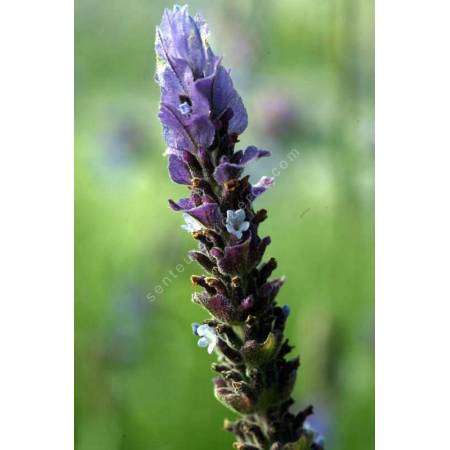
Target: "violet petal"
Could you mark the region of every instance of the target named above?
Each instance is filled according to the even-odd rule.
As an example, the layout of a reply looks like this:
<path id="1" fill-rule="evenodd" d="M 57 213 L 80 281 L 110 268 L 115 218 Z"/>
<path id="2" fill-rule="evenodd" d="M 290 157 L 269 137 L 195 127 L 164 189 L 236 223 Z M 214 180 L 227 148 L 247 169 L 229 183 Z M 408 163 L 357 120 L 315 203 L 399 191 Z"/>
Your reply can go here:
<path id="1" fill-rule="evenodd" d="M 205 226 L 211 228 L 219 228 L 221 221 L 221 215 L 219 207 L 216 203 L 206 203 L 200 206 L 184 211 L 196 219 Z"/>
<path id="2" fill-rule="evenodd" d="M 272 186 L 274 182 L 274 178 L 265 176 L 263 176 L 256 184 L 252 185 L 251 190 L 250 196 L 249 196 L 251 201 L 255 200 L 256 198 L 265 192 L 268 188 Z"/>
<path id="3" fill-rule="evenodd" d="M 227 70 L 219 64 L 215 73 L 209 77 L 197 80 L 196 84 L 199 90 L 209 99 L 211 107 L 211 116 L 212 120 L 219 120 L 229 111 L 233 112 L 228 124 L 228 133 L 242 134 L 248 124 L 248 119 L 246 110 L 240 97 L 234 87 L 230 76 Z"/>
<path id="4" fill-rule="evenodd" d="M 214 176 L 217 182 L 223 183 L 231 179 L 238 178 L 242 173 L 246 165 L 262 157 L 270 156 L 270 151 L 262 150 L 254 146 L 249 146 L 246 150 L 237 152 L 233 157 L 231 162 L 225 159 L 215 168 Z"/>
<path id="5" fill-rule="evenodd" d="M 218 266 L 222 273 L 233 275 L 237 275 L 243 273 L 248 269 L 247 264 L 248 257 L 250 248 L 250 244 L 251 238 L 248 238 L 247 240 L 240 244 L 233 246 L 229 246 L 225 247 L 223 256 L 218 262 Z"/>
<path id="6" fill-rule="evenodd" d="M 172 154 L 169 157 L 168 168 L 170 177 L 175 183 L 189 185 L 191 184 L 191 175 L 188 166 L 180 159 L 176 155 Z"/>

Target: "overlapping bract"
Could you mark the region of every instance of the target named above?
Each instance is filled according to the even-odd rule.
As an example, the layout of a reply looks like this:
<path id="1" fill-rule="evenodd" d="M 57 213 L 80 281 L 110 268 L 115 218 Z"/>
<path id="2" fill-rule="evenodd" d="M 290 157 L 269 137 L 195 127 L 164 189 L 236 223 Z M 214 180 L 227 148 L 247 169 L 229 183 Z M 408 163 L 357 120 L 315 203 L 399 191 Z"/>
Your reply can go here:
<path id="1" fill-rule="evenodd" d="M 193 178 L 203 177 L 208 166 L 213 169 L 213 177 L 218 184 L 239 178 L 247 164 L 265 156 L 270 156 L 270 152 L 252 147 L 233 153 L 223 146 L 234 146 L 237 136 L 245 130 L 248 122 L 247 113 L 241 98 L 235 90 L 229 73 L 221 64 L 220 58 L 214 54 L 208 43 L 208 27 L 200 16 L 191 17 L 186 6 L 176 6 L 171 10 L 165 10 L 161 23 L 156 30 L 155 48 L 156 54 L 156 68 L 155 79 L 160 86 L 161 92 L 159 117 L 163 126 L 163 132 L 167 147 L 169 175 L 178 184 L 191 185 Z M 222 219 L 216 208 L 210 204 L 214 199 L 203 196 L 203 199 L 195 197 L 170 203 L 173 209 L 187 213 L 206 225 L 215 228 Z M 272 178 L 263 177 L 259 182 L 249 188 L 248 201 L 252 201 L 272 184 Z M 215 146 L 223 147 L 216 165 L 208 151 Z"/>
<path id="2" fill-rule="evenodd" d="M 241 99 L 234 88 L 229 72 L 220 64 L 220 60 L 212 51 L 208 43 L 208 29 L 206 24 L 198 15 L 194 18 L 188 15 L 187 6 L 180 7 L 176 6 L 171 10 L 165 10 L 160 26 L 156 30 L 155 48 L 157 59 L 155 79 L 161 88 L 161 102 L 159 116 L 164 128 L 164 137 L 171 152 L 186 151 L 196 154 L 199 147 L 208 148 L 213 142 L 216 130 L 226 125 L 228 133 L 241 134 L 247 126 L 247 114 Z M 180 108 L 183 104 L 188 106 Z"/>

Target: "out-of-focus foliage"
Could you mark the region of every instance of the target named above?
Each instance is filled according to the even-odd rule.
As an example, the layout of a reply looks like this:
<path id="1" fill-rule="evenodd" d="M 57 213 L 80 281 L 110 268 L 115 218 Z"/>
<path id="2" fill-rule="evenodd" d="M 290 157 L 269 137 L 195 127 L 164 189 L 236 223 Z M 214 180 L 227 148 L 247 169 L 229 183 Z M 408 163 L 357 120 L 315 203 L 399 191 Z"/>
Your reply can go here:
<path id="1" fill-rule="evenodd" d="M 158 88 L 152 81 L 154 69 L 153 34 L 164 7 L 173 5 L 159 0 L 76 0 L 76 450 L 205 450 L 230 448 L 231 436 L 221 430 L 223 418 L 233 416 L 213 398 L 209 355 L 197 347 L 189 325 L 207 317 L 190 299 L 190 275 L 200 271 L 186 260 L 186 252 L 195 243 L 180 227 L 182 218 L 167 208 L 167 198 L 183 196 L 183 189 L 172 184 L 167 177 L 160 126 L 157 118 Z M 232 68 L 234 81 L 249 111 L 249 127 L 242 139 L 242 146 L 253 144 L 272 150 L 274 157 L 260 162 L 252 176 L 275 174 L 277 184 L 257 202 L 270 212 L 263 228 L 273 239 L 267 253 L 279 261 L 278 275 L 288 276 L 278 300 L 292 307 L 287 333 L 301 356 L 302 365 L 295 393 L 299 408 L 313 402 L 317 412 L 311 421 L 326 437 L 329 450 L 371 450 L 374 446 L 373 274 L 374 270 L 373 197 L 373 1 L 369 0 L 216 0 L 189 2 L 191 12 L 201 12 L 211 25 L 213 50 L 224 55 L 224 65 Z"/>

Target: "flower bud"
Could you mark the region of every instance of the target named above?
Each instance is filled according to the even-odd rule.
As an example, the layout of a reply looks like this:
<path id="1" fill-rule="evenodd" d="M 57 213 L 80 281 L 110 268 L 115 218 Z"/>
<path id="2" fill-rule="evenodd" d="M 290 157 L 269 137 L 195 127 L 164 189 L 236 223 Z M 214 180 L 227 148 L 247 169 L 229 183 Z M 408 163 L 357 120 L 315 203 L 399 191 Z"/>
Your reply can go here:
<path id="1" fill-rule="evenodd" d="M 213 294 L 202 292 L 197 292 L 193 294 L 192 299 L 193 302 L 202 306 L 220 321 L 230 323 L 238 322 L 238 317 L 236 309 L 233 306 L 230 300 L 221 293 L 216 293 L 216 289 L 211 287 L 203 280 L 207 287 L 213 290 Z"/>
<path id="2" fill-rule="evenodd" d="M 218 387 L 216 384 L 214 391 L 215 397 L 223 404 L 233 411 L 238 413 L 245 414 L 251 414 L 255 409 L 255 404 L 253 400 L 244 393 L 235 393 L 226 387 Z"/>
<path id="3" fill-rule="evenodd" d="M 263 264 L 259 270 L 259 275 L 258 280 L 260 284 L 261 284 L 265 283 L 272 273 L 277 267 L 277 263 L 275 259 L 276 258 L 271 257 L 267 262 Z"/>
<path id="4" fill-rule="evenodd" d="M 262 209 L 258 211 L 257 212 L 253 218 L 253 220 L 252 220 L 255 225 L 257 225 L 261 223 L 266 220 L 268 216 L 267 211 L 268 210 Z"/>
<path id="5" fill-rule="evenodd" d="M 205 231 L 204 231 L 207 238 L 212 242 L 215 247 L 223 247 L 224 243 L 222 237 L 218 233 L 213 230 L 209 229 L 205 229 Z"/>
<path id="6" fill-rule="evenodd" d="M 194 287 L 195 286 L 200 286 L 204 288 L 209 294 L 214 295 L 216 292 L 216 290 L 208 285 L 205 280 L 205 277 L 203 276 L 192 275 L 191 277 L 191 281 Z"/>
<path id="7" fill-rule="evenodd" d="M 202 244 L 204 245 L 206 249 L 207 249 L 211 248 L 212 244 L 211 243 L 206 236 L 204 232 L 204 230 L 199 230 L 192 232 L 192 237 L 197 240 Z"/>
<path id="8" fill-rule="evenodd" d="M 190 259 L 200 264 L 206 271 L 211 272 L 212 272 L 213 268 L 214 268 L 214 264 L 204 253 L 197 251 L 190 251 L 189 254 Z"/>
<path id="9" fill-rule="evenodd" d="M 308 407 L 298 413 L 295 417 L 294 426 L 298 429 L 302 428 L 304 424 L 307 417 L 313 414 L 313 409 L 312 405 L 309 405 Z"/>
<path id="10" fill-rule="evenodd" d="M 241 349 L 241 353 L 242 353 L 246 362 L 253 366 L 259 366 L 264 364 L 271 360 L 275 355 L 279 347 L 280 342 L 279 341 L 280 339 L 274 333 L 270 332 L 266 339 L 263 343 L 259 343 L 255 340 L 251 340 L 247 341 Z"/>

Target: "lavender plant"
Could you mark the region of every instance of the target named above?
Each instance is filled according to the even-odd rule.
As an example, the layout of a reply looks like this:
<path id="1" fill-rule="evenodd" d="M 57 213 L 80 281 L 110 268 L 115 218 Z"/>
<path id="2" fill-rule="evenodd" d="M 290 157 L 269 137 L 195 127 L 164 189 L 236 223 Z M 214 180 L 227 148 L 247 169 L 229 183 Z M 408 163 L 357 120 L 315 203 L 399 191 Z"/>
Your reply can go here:
<path id="1" fill-rule="evenodd" d="M 240 97 L 234 88 L 230 75 L 208 45 L 208 28 L 201 16 L 191 17 L 186 6 L 176 6 L 171 10 L 165 10 L 160 25 L 156 31 L 156 80 L 161 89 L 159 118 L 162 124 L 170 177 L 175 183 L 186 185 L 190 192 L 188 197 L 177 201 L 169 200 L 170 208 L 183 214 L 185 221 L 184 227 L 198 243 L 198 248 L 189 254 L 204 270 L 204 274 L 192 277 L 192 283 L 203 290 L 194 293 L 192 299 L 210 313 L 210 318 L 192 326 L 200 347 L 206 347 L 209 353 L 216 352 L 218 359 L 211 366 L 218 376 L 214 380 L 214 393 L 217 399 L 241 417 L 234 421 L 225 420 L 225 429 L 237 436 L 233 447 L 239 450 L 319 450 L 323 448 L 322 438 L 304 422 L 313 410 L 311 406 L 295 414 L 289 410 L 294 402 L 291 396 L 299 366 L 299 358 L 286 359 L 292 347 L 284 336 L 284 329 L 289 313 L 289 306 L 279 306 L 275 300 L 285 278 L 269 279 L 277 264 L 274 258 L 261 262 L 271 238 L 258 236 L 259 225 L 268 217 L 265 209 L 254 211 L 253 202 L 273 184 L 273 178 L 263 177 L 254 185 L 243 173 L 247 165 L 263 157 L 268 157 L 271 153 L 253 146 L 236 151 L 235 147 L 247 126 L 247 112 Z"/>

